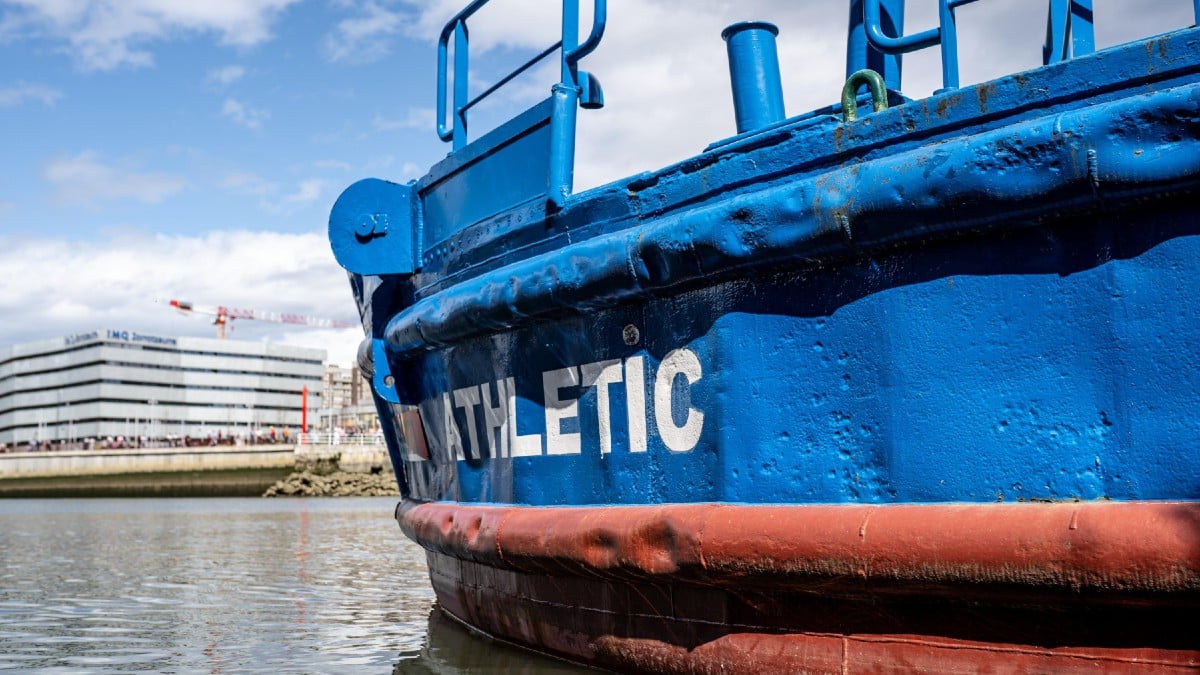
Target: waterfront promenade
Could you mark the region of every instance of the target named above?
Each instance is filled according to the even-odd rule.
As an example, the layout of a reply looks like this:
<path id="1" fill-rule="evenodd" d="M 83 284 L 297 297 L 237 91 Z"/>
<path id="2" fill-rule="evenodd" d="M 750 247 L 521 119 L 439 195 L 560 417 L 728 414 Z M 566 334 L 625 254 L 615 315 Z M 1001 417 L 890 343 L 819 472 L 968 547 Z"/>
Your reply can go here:
<path id="1" fill-rule="evenodd" d="M 51 493 L 64 494 L 99 492 L 106 495 L 132 491 L 138 493 L 184 492 L 188 494 L 227 493 L 261 493 L 264 488 L 299 467 L 322 462 L 335 462 L 342 470 L 354 472 L 390 471 L 386 448 L 373 437 L 350 437 L 310 434 L 300 439 L 303 443 L 182 446 L 162 442 L 156 447 L 87 450 L 75 449 L 29 451 L 0 453 L 0 497 Z"/>

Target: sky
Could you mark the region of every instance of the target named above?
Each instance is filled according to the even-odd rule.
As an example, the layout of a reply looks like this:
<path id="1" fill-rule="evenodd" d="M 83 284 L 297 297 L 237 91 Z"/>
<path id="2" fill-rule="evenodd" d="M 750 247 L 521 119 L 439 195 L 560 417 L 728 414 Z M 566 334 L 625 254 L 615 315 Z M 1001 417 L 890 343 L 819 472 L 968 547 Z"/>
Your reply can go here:
<path id="1" fill-rule="evenodd" d="M 171 310 L 170 299 L 348 321 L 357 319 L 346 278 L 332 257 L 326 235 L 328 212 L 342 189 L 365 176 L 403 182 L 416 179 L 450 151 L 435 134 L 436 35 L 466 0 L 0 0 L 0 347 L 108 327 L 167 336 L 216 336 L 208 318 Z M 603 83 L 607 106 L 580 114 L 576 164 L 576 192 L 679 161 L 735 131 L 721 28 L 741 20 L 768 20 L 780 26 L 778 42 L 787 112 L 792 116 L 836 101 L 845 75 L 846 3 L 835 0 L 609 0 L 607 32 L 598 50 L 581 64 Z M 962 7 L 958 14 L 963 85 L 1040 65 L 1046 0 L 989 0 Z M 471 90 L 477 94 L 518 63 L 558 40 L 560 3 L 550 0 L 495 0 L 471 20 Z M 1193 24 L 1192 0 L 1095 0 L 1097 46 L 1103 47 Z M 229 337 L 326 348 L 334 363 L 349 365 L 362 335 L 358 329 L 311 329 L 244 319 L 236 322 Z M 535 68 L 481 105 L 471 124 L 473 135 L 548 95 L 553 73 Z M 904 94 L 925 97 L 941 85 L 936 49 L 904 57 Z M 909 0 L 905 20 L 908 33 L 935 26 L 937 0 Z"/>

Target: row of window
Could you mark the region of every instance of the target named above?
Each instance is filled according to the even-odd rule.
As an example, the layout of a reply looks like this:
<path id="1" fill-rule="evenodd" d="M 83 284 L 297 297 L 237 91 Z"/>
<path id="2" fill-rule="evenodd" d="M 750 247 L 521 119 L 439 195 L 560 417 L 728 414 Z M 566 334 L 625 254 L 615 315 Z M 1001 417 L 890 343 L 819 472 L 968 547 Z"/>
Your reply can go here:
<path id="1" fill-rule="evenodd" d="M 256 376 L 273 375 L 277 374 L 268 370 L 240 370 L 209 368 L 187 367 L 170 364 L 158 364 L 97 359 L 80 363 L 74 363 L 55 368 L 45 368 L 40 370 L 0 375 L 0 382 L 16 378 L 46 375 L 70 371 L 100 365 L 105 365 L 136 368 L 147 370 L 164 370 L 178 372 L 211 373 L 234 375 L 249 375 Z M 320 377 L 315 374 L 311 377 Z"/>
<path id="2" fill-rule="evenodd" d="M 181 406 L 158 406 L 161 412 L 156 412 L 153 419 L 155 424 L 188 425 L 205 423 L 210 424 L 245 425 L 245 420 L 233 420 L 231 415 L 222 421 L 219 415 L 213 416 L 198 415 L 204 420 L 181 419 L 178 415 L 170 415 L 168 411 L 177 408 L 214 409 L 232 411 L 240 410 L 241 406 L 213 405 Z M 88 417 L 72 418 L 61 416 L 52 421 L 46 421 L 21 424 L 12 423 L 4 424 L 0 423 L 0 434 L 26 429 L 36 429 L 40 427 L 62 427 L 68 425 L 76 426 L 88 423 L 124 423 L 136 418 L 132 416 L 116 418 L 112 417 Z M 256 406 L 251 409 L 258 418 L 268 417 L 261 422 L 268 425 L 271 415 L 280 420 L 284 414 L 299 412 L 294 407 L 278 406 Z M 103 403 L 124 403 L 118 400 L 104 400 Z"/>
<path id="3" fill-rule="evenodd" d="M 135 405 L 147 405 L 149 401 L 145 398 L 93 398 L 60 403 L 54 403 L 39 405 L 34 404 L 9 407 L 0 407 L 0 415 L 33 410 L 52 410 L 74 406 L 81 406 L 98 403 L 115 403 Z M 230 408 L 237 409 L 248 405 L 256 410 L 273 408 L 271 406 L 255 404 L 237 404 L 224 401 L 199 402 L 164 401 L 156 399 L 155 405 L 160 408 Z M 299 392 L 277 392 L 269 395 L 288 395 L 297 399 L 296 405 L 282 407 L 278 409 L 298 409 Z M 314 397 L 312 407 L 319 407 L 319 399 Z M 264 392 L 254 392 L 260 395 Z"/>
<path id="4" fill-rule="evenodd" d="M 322 360 L 263 354 L 242 354 L 238 353 L 182 349 L 140 344 L 132 344 L 120 342 L 96 342 L 67 346 L 56 350 L 13 356 L 6 359 L 0 357 L 0 367 L 16 362 L 38 358 L 42 358 L 103 347 L 134 349 L 151 352 L 158 352 L 190 356 L 198 356 L 243 359 L 261 359 L 281 363 L 295 363 L 311 365 L 323 365 Z"/>
<path id="5" fill-rule="evenodd" d="M 4 410 L 5 399 L 45 392 L 56 391 L 103 384 L 112 385 L 146 387 L 163 390 L 192 390 L 222 392 L 245 392 L 263 394 L 299 395 L 299 389 L 295 388 L 246 387 L 173 383 L 160 383 L 102 378 L 73 382 L 68 384 L 22 389 L 0 393 L 0 410 Z M 310 395 L 320 397 L 316 379 L 300 380 L 301 387 L 305 381 L 312 387 Z"/>
<path id="6" fill-rule="evenodd" d="M 145 371 L 166 371 L 184 373 L 200 373 L 230 376 L 271 377 L 307 380 L 315 380 L 319 376 L 315 374 L 310 375 L 286 374 L 267 371 L 256 371 L 198 368 L 190 368 L 120 361 L 90 361 L 85 363 L 73 364 L 60 368 L 26 372 L 4 376 L 0 376 L 0 383 L 21 378 L 35 377 L 74 371 L 99 366 L 122 367 Z M 60 388 L 77 384 L 71 383 L 44 388 Z M 35 391 L 31 389 L 14 390 L 15 391 Z M 142 384 L 155 384 L 150 381 Z"/>

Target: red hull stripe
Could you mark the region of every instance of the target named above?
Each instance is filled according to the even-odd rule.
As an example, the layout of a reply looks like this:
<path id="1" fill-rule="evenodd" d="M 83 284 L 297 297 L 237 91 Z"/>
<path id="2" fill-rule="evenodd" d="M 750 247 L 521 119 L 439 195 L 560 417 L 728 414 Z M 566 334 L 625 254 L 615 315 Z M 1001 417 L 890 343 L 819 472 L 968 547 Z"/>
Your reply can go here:
<path id="1" fill-rule="evenodd" d="M 396 512 L 404 532 L 427 549 L 431 580 L 442 610 L 493 636 L 570 659 L 622 672 L 684 673 L 1031 672 L 1185 672 L 1200 668 L 1200 571 L 1200 503 L 1119 503 L 976 505 L 797 506 L 686 505 L 576 508 L 510 507 L 405 502 Z"/>
<path id="2" fill-rule="evenodd" d="M 713 504 L 618 507 L 511 507 L 409 502 L 397 509 L 402 530 L 426 549 L 504 569 L 572 575 L 662 575 L 714 583 L 827 583 L 832 579 L 859 579 L 903 590 L 906 584 L 1001 585 L 1044 590 L 1157 593 L 1190 596 L 1200 590 L 1200 503 L 1174 502 L 1023 504 L 742 506 Z"/>

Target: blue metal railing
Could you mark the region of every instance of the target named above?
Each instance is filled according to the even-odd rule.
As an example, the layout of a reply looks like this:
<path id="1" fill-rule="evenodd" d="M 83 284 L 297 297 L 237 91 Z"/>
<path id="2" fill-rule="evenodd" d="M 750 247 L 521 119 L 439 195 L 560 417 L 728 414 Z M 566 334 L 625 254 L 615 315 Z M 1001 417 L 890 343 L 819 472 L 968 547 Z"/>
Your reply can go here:
<path id="1" fill-rule="evenodd" d="M 907 53 L 940 44 L 941 52 L 943 89 L 959 88 L 959 79 L 955 9 L 979 0 L 939 0 L 939 27 L 908 35 L 890 36 L 884 32 L 879 0 L 864 0 L 864 25 L 867 41 L 879 52 L 890 55 Z M 1049 0 L 1046 41 L 1043 50 L 1043 63 L 1050 64 L 1094 51 L 1094 36 L 1092 0 Z M 1200 0 L 1193 0 L 1198 23 L 1200 21 Z"/>
<path id="2" fill-rule="evenodd" d="M 469 54 L 469 34 L 466 21 L 490 0 L 475 0 L 445 23 L 438 42 L 437 111 L 437 133 L 442 140 L 452 142 L 454 150 L 464 147 L 468 141 L 467 111 L 478 103 L 556 51 L 561 50 L 561 85 L 575 89 L 585 107 L 597 106 L 599 93 L 594 79 L 585 74 L 581 76 L 577 66 L 579 60 L 594 50 L 602 38 L 606 23 L 606 0 L 594 0 L 593 23 L 590 33 L 581 44 L 578 40 L 579 0 L 563 0 L 562 38 L 509 73 L 474 98 L 470 98 L 468 88 Z M 448 54 L 451 36 L 454 40 L 454 85 L 452 114 L 453 124 L 449 126 L 447 118 Z"/>
<path id="3" fill-rule="evenodd" d="M 1043 64 L 1057 63 L 1073 56 L 1089 53 L 1095 50 L 1094 38 L 1093 13 L 1090 0 L 1051 0 L 1047 23 L 1047 32 L 1043 50 Z"/>

